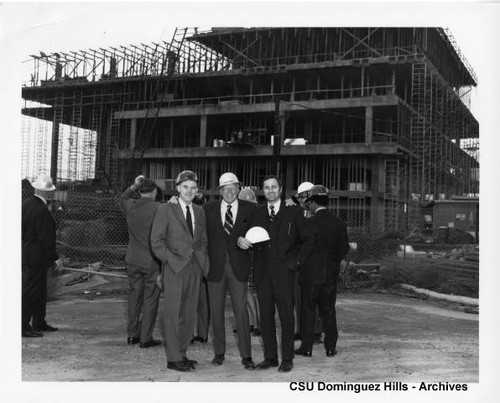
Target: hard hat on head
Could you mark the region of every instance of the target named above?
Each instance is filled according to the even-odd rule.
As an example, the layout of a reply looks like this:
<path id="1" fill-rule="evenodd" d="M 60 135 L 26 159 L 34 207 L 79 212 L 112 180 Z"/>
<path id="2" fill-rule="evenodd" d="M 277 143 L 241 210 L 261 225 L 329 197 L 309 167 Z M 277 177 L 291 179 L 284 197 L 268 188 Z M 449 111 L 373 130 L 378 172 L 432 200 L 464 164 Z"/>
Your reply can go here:
<path id="1" fill-rule="evenodd" d="M 248 201 L 253 203 L 257 203 L 256 195 L 255 194 L 253 190 L 249 188 L 243 188 L 238 195 L 238 198 L 242 200 Z"/>
<path id="2" fill-rule="evenodd" d="M 297 190 L 297 195 L 302 194 L 300 193 L 308 192 L 314 185 L 313 183 L 309 182 L 302 182 L 299 186 Z"/>
<path id="3" fill-rule="evenodd" d="M 268 233 L 264 228 L 257 226 L 250 228 L 247 232 L 245 236 L 245 238 L 253 244 L 270 240 L 269 234 Z"/>
<path id="4" fill-rule="evenodd" d="M 219 184 L 218 189 L 222 188 L 224 186 L 232 184 L 237 184 L 237 185 L 241 184 L 235 174 L 230 172 L 225 173 L 220 176 L 219 180 Z"/>
<path id="5" fill-rule="evenodd" d="M 53 183 L 52 179 L 49 175 L 43 174 L 42 173 L 33 183 L 32 181 L 32 185 L 35 190 L 46 191 L 54 191 L 56 188 Z"/>
<path id="6" fill-rule="evenodd" d="M 307 201 L 312 200 L 316 197 L 328 197 L 328 190 L 325 186 L 321 185 L 315 185 L 309 190 L 308 194 Z"/>
<path id="7" fill-rule="evenodd" d="M 197 175 L 193 172 L 189 170 L 184 170 L 178 174 L 176 181 L 176 185 L 178 185 L 185 181 L 193 181 L 198 182 L 198 180 Z"/>

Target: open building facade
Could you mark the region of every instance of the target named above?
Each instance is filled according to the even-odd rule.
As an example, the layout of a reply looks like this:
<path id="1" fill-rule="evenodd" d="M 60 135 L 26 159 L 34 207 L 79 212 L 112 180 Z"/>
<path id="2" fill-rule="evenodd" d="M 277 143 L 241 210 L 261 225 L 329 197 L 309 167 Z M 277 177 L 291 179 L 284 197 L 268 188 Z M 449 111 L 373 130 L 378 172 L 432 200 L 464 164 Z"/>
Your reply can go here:
<path id="1" fill-rule="evenodd" d="M 218 178 L 223 172 L 233 171 L 246 186 L 259 187 L 264 176 L 277 173 L 283 180 L 288 198 L 303 180 L 325 185 L 330 189 L 330 207 L 339 213 L 353 231 L 376 233 L 406 229 L 421 222 L 420 204 L 426 200 L 479 194 L 479 125 L 469 109 L 470 91 L 477 83 L 477 78 L 447 30 L 434 28 L 214 28 L 205 32 L 194 29 L 176 30 L 169 42 L 63 52 L 32 56 L 34 67 L 30 82 L 23 86 L 24 114 L 51 122 L 50 173 L 59 182 L 75 182 L 85 171 L 96 182 L 122 191 L 140 173 L 150 176 L 168 194 L 174 191 L 174 179 L 180 170 L 190 169 L 198 174 L 202 191 L 211 197 L 217 195 Z"/>

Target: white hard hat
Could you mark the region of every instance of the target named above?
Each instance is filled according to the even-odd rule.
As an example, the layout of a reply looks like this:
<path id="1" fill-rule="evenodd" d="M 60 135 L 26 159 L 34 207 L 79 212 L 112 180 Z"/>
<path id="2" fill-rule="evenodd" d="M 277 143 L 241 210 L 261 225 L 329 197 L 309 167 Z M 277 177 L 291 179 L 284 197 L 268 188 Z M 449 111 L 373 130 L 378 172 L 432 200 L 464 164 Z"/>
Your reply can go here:
<path id="1" fill-rule="evenodd" d="M 264 228 L 257 226 L 250 228 L 247 232 L 245 236 L 245 238 L 253 244 L 270 240 L 269 234 L 268 233 Z"/>
<path id="2" fill-rule="evenodd" d="M 33 182 L 32 183 L 33 188 L 37 190 L 44 191 L 51 191 L 55 190 L 55 187 L 53 183 L 52 179 L 49 175 L 43 174 L 42 174 Z"/>
<path id="3" fill-rule="evenodd" d="M 299 186 L 297 190 L 297 195 L 301 194 L 301 193 L 309 191 L 314 185 L 313 183 L 309 182 L 302 182 Z"/>
<path id="4" fill-rule="evenodd" d="M 237 177 L 234 173 L 228 172 L 223 174 L 222 174 L 219 180 L 219 186 L 216 188 L 220 188 L 226 185 L 235 184 L 240 184 L 240 183 Z"/>
<path id="5" fill-rule="evenodd" d="M 253 190 L 249 188 L 243 188 L 238 195 L 238 197 L 239 199 L 248 201 L 253 203 L 257 203 L 256 195 L 255 194 Z"/>

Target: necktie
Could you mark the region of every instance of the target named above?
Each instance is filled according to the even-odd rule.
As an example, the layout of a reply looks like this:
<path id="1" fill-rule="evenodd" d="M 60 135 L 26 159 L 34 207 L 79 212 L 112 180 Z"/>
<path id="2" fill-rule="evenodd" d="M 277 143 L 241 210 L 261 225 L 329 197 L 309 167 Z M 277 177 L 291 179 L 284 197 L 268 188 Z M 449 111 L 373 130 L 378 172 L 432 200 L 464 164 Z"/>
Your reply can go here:
<path id="1" fill-rule="evenodd" d="M 276 216 L 275 212 L 274 211 L 274 205 L 270 205 L 270 215 L 269 217 L 271 222 L 273 222 Z"/>
<path id="2" fill-rule="evenodd" d="M 226 211 L 225 218 L 224 229 L 228 235 L 230 234 L 233 228 L 233 216 L 231 210 L 232 205 L 227 205 L 227 209 Z"/>
<path id="3" fill-rule="evenodd" d="M 192 219 L 189 206 L 186 206 L 186 221 L 187 225 L 192 237 L 194 236 L 193 228 Z"/>

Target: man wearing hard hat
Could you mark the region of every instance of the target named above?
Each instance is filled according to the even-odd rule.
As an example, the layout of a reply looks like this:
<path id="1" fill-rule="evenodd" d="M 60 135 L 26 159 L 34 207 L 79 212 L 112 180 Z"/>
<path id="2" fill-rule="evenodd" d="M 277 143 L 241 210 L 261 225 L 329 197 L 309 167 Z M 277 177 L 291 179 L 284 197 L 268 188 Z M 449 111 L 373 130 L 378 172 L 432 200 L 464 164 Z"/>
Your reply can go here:
<path id="1" fill-rule="evenodd" d="M 302 342 L 300 348 L 294 351 L 296 355 L 311 356 L 314 338 L 314 330 L 316 319 L 316 307 L 323 321 L 325 335 L 324 344 L 327 357 L 332 357 L 337 354 L 336 348 L 338 336 L 335 307 L 337 291 L 337 284 L 340 268 L 340 263 L 349 249 L 348 237 L 346 225 L 340 218 L 332 214 L 326 207 L 328 203 L 328 189 L 321 185 L 315 185 L 309 192 L 306 202 L 313 215 L 308 221 L 314 233 L 315 242 L 312 252 L 299 270 L 299 282 L 301 286 L 302 308 Z"/>
<path id="2" fill-rule="evenodd" d="M 237 199 L 240 188 L 240 183 L 235 173 L 227 172 L 220 176 L 218 188 L 222 199 L 210 202 L 204 205 L 207 219 L 208 249 L 210 265 L 207 281 L 213 333 L 214 356 L 212 363 L 216 365 L 222 365 L 225 358 L 226 347 L 225 328 L 225 305 L 227 290 L 230 294 L 236 325 L 239 352 L 245 369 L 255 369 L 251 354 L 251 342 L 247 302 L 247 286 L 250 269 L 250 253 L 237 247 L 237 239 L 245 234 L 248 229 L 248 221 L 256 206 L 247 201 Z"/>
<path id="3" fill-rule="evenodd" d="M 48 208 L 48 203 L 53 200 L 55 187 L 50 176 L 41 174 L 32 184 L 35 195 L 23 201 L 22 208 L 22 337 L 40 337 L 44 335 L 40 332 L 48 332 L 57 331 L 58 329 L 49 325 L 45 320 L 46 312 L 47 288 L 47 270 L 56 263 L 56 270 L 60 269 L 62 264 L 56 251 L 56 226 Z"/>
<path id="4" fill-rule="evenodd" d="M 198 178 L 194 172 L 186 170 L 179 173 L 176 181 L 179 198 L 177 204 L 166 203 L 159 206 L 152 225 L 151 234 L 151 246 L 153 253 L 162 263 L 162 282 L 164 291 L 163 306 L 163 328 L 162 334 L 167 357 L 167 368 L 178 371 L 186 372 L 195 369 L 197 361 L 188 359 L 186 353 L 194 331 L 201 278 L 208 275 L 208 262 L 206 222 L 205 212 L 202 207 L 192 203 L 198 191 Z"/>
<path id="5" fill-rule="evenodd" d="M 281 200 L 282 188 L 280 180 L 275 176 L 267 176 L 263 182 L 263 190 L 266 201 L 263 205 L 258 206 L 250 221 L 251 226 L 258 226 L 266 230 L 269 235 L 269 239 L 263 247 L 254 247 L 254 278 L 258 293 L 261 322 L 261 329 L 264 347 L 264 359 L 256 368 L 263 370 L 279 366 L 278 371 L 283 372 L 289 372 L 293 369 L 294 346 L 294 292 L 295 272 L 301 265 L 309 254 L 313 246 L 314 240 L 310 233 L 301 208 L 297 206 L 287 206 Z M 281 324 L 281 364 L 278 363 L 278 346 L 276 334 L 275 312 L 277 306 Z M 240 237 L 237 244 L 244 250 L 252 247 L 252 243 L 247 237 Z"/>

